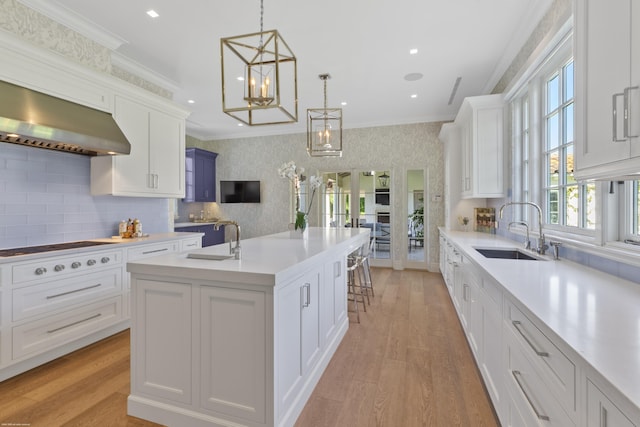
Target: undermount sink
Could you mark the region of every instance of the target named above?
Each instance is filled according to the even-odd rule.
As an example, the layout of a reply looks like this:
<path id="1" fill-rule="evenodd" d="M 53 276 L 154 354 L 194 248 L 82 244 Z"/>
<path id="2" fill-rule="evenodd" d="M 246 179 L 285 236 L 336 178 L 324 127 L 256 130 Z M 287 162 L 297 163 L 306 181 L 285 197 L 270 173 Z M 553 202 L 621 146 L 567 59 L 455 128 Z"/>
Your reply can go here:
<path id="1" fill-rule="evenodd" d="M 482 255 L 487 258 L 509 259 L 520 260 L 539 260 L 539 259 L 524 252 L 520 250 L 512 248 L 474 248 Z"/>
<path id="2" fill-rule="evenodd" d="M 207 253 L 187 253 L 187 258 L 197 259 L 212 260 L 224 260 L 233 258 L 234 256 L 233 254 L 231 255 L 209 254 Z"/>

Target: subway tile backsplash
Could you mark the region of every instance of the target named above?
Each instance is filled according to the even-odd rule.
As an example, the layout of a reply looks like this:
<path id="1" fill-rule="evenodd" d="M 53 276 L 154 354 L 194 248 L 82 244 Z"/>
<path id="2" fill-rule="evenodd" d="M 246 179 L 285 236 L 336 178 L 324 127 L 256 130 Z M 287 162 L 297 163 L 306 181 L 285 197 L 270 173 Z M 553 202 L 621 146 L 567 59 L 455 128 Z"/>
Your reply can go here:
<path id="1" fill-rule="evenodd" d="M 4 143 L 0 143 L 0 249 L 107 237 L 117 234 L 119 220 L 137 217 L 142 221 L 144 233 L 156 233 L 172 231 L 169 227 L 169 208 L 167 199 L 130 197 L 94 196 L 90 195 L 90 157 Z"/>

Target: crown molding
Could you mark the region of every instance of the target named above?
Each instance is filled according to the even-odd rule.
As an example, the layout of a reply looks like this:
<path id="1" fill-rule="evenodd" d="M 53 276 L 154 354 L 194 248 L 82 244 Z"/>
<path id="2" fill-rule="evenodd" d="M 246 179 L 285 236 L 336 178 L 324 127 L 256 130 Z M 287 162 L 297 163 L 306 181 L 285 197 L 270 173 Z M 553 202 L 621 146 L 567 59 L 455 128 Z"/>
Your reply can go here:
<path id="1" fill-rule="evenodd" d="M 493 90 L 524 46 L 545 15 L 550 9 L 554 0 L 538 0 L 530 5 L 528 11 L 524 13 L 522 19 L 516 27 L 516 31 L 512 35 L 503 55 L 484 87 L 482 93 L 489 94 Z"/>
<path id="2" fill-rule="evenodd" d="M 118 52 L 111 52 L 111 64 L 147 81 L 161 87 L 174 93 L 180 90 L 180 87 L 178 83 L 166 77 Z"/>

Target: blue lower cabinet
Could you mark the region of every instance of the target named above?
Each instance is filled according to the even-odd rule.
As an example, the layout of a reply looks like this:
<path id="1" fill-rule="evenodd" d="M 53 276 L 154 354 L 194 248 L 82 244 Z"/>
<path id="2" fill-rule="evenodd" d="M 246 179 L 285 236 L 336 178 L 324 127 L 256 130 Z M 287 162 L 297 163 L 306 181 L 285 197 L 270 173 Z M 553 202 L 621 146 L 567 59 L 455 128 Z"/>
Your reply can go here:
<path id="1" fill-rule="evenodd" d="M 202 245 L 203 247 L 215 245 L 219 244 L 224 243 L 225 239 L 225 235 L 224 226 L 221 226 L 219 230 L 215 230 L 214 225 L 193 225 L 195 226 L 179 227 L 173 229 L 177 232 L 199 232 L 204 234 L 202 241 Z"/>

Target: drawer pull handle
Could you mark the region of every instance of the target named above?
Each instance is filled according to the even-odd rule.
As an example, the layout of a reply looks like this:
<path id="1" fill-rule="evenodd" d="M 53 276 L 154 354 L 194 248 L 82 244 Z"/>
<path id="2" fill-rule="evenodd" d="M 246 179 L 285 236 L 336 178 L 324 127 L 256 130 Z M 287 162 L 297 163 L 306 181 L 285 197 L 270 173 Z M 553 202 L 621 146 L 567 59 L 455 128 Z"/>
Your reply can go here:
<path id="1" fill-rule="evenodd" d="M 513 370 L 512 374 L 515 380 L 528 402 L 534 412 L 538 418 L 542 420 L 548 421 L 550 420 L 549 416 L 545 415 L 538 410 L 529 396 L 526 391 L 519 377 L 522 375 L 519 371 Z"/>
<path id="2" fill-rule="evenodd" d="M 161 248 L 163 249 L 159 249 L 147 251 L 143 252 L 143 255 L 151 254 L 154 253 L 163 252 L 168 250 L 168 248 Z"/>
<path id="3" fill-rule="evenodd" d="M 47 333 L 51 334 L 64 329 L 74 326 L 87 321 L 92 320 L 101 316 L 103 314 L 99 313 L 97 314 L 89 317 L 57 328 L 51 330 L 47 330 Z"/>
<path id="4" fill-rule="evenodd" d="M 521 326 L 521 322 L 516 320 L 515 320 L 511 322 L 513 325 L 520 334 L 534 351 L 538 356 L 543 357 L 548 357 L 550 356 L 548 352 L 544 351 L 538 350 L 524 332 Z"/>
<path id="5" fill-rule="evenodd" d="M 104 264 L 108 263 L 110 260 L 110 258 L 108 257 L 103 257 L 102 259 L 101 257 L 101 262 Z"/>
<path id="6" fill-rule="evenodd" d="M 301 304 L 302 308 L 309 307 L 310 303 L 310 285 L 309 283 L 305 283 L 300 289 L 301 293 Z"/>
<path id="7" fill-rule="evenodd" d="M 36 269 L 35 272 L 36 275 L 41 275 L 47 272 L 47 269 L 43 267 L 40 267 Z"/>
<path id="8" fill-rule="evenodd" d="M 46 296 L 46 299 L 52 299 L 63 296 L 75 293 L 84 291 L 90 289 L 96 288 L 101 286 L 101 283 L 98 283 L 98 284 L 85 287 L 57 294 L 48 296 Z"/>
<path id="9" fill-rule="evenodd" d="M 89 259 L 87 262 L 88 267 L 89 266 L 92 266 L 96 264 L 96 261 L 93 259 Z"/>
<path id="10" fill-rule="evenodd" d="M 601 407 L 601 421 L 600 426 L 603 427 L 607 427 L 608 425 L 608 415 L 607 410 L 605 407 Z"/>
<path id="11" fill-rule="evenodd" d="M 71 268 L 75 269 L 80 268 L 82 264 L 81 263 L 76 261 L 71 264 Z"/>

